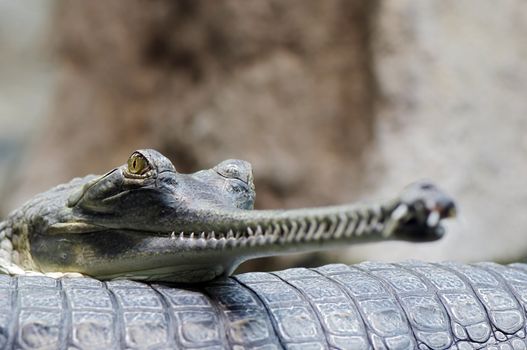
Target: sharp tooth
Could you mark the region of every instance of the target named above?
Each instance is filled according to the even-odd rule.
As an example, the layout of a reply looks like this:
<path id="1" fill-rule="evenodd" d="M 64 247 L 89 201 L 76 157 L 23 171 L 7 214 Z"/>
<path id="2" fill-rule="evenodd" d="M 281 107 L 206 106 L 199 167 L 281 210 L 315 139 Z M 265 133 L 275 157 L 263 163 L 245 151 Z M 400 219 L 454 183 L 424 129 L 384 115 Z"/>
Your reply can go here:
<path id="1" fill-rule="evenodd" d="M 440 215 L 438 211 L 432 211 L 428 217 L 427 220 L 427 225 L 430 227 L 434 227 L 439 223 L 440 219 Z"/>
<path id="2" fill-rule="evenodd" d="M 264 235 L 267 236 L 272 236 L 273 230 L 271 225 L 269 225 L 265 228 Z"/>
<path id="3" fill-rule="evenodd" d="M 284 236 L 288 242 L 292 241 L 293 237 L 294 238 L 290 233 L 289 227 L 284 223 L 283 222 L 280 226 L 282 236 Z"/>
<path id="4" fill-rule="evenodd" d="M 229 230 L 227 234 L 227 238 L 230 239 L 230 238 L 234 238 L 234 235 L 233 230 Z"/>
<path id="5" fill-rule="evenodd" d="M 361 215 L 358 227 L 356 229 L 356 236 L 360 236 L 364 234 L 369 234 L 370 222 L 372 218 L 373 214 L 370 210 L 366 209 L 365 209 L 361 211 L 360 215 Z"/>
<path id="6" fill-rule="evenodd" d="M 304 240 L 308 241 L 311 241 L 317 227 L 318 226 L 316 221 L 314 218 L 310 218 L 309 221 L 309 229 L 305 236 L 307 238 Z"/>
<path id="7" fill-rule="evenodd" d="M 190 239 L 194 239 L 194 233 L 193 231 L 190 235 Z"/>
<path id="8" fill-rule="evenodd" d="M 341 213 L 338 217 L 339 223 L 336 229 L 335 230 L 334 237 L 337 239 L 341 237 L 344 232 L 345 227 L 348 222 L 347 216 L 345 214 Z"/>
<path id="9" fill-rule="evenodd" d="M 170 237 L 172 240 L 176 239 L 176 235 L 174 231 L 173 231 L 170 236 Z"/>
<path id="10" fill-rule="evenodd" d="M 314 235 L 314 240 L 318 241 L 318 239 L 319 241 L 326 230 L 327 224 L 328 223 L 324 221 L 319 224 L 315 234 Z"/>
<path id="11" fill-rule="evenodd" d="M 256 234 L 263 234 L 263 231 L 261 226 L 259 225 L 257 225 L 256 232 Z"/>
<path id="12" fill-rule="evenodd" d="M 357 224 L 359 220 L 358 215 L 358 214 L 354 212 L 347 215 L 348 223 L 345 230 L 344 235 L 344 236 L 348 238 L 352 236 L 355 231 Z"/>
<path id="13" fill-rule="evenodd" d="M 392 212 L 391 217 L 392 220 L 398 221 L 402 219 L 406 216 L 409 211 L 408 206 L 404 204 L 401 204 Z"/>
<path id="14" fill-rule="evenodd" d="M 307 223 L 305 219 L 300 219 L 299 222 L 298 228 L 296 234 L 296 241 L 298 242 L 303 240 L 304 241 L 306 240 L 306 236 L 307 230 L 306 232 L 307 224 Z"/>
<path id="15" fill-rule="evenodd" d="M 184 232 L 180 232 L 179 239 L 184 239 Z"/>
<path id="16" fill-rule="evenodd" d="M 249 236 L 253 236 L 254 234 L 254 233 L 251 227 L 247 227 L 247 232 Z"/>
<path id="17" fill-rule="evenodd" d="M 211 231 L 210 236 L 211 239 L 215 239 L 215 232 L 213 231 Z"/>
<path id="18" fill-rule="evenodd" d="M 287 242 L 293 242 L 296 237 L 295 236 L 295 232 L 290 230 L 290 229 L 286 224 L 282 225 L 282 229 L 284 230 L 284 234 L 287 238 Z"/>
<path id="19" fill-rule="evenodd" d="M 200 239 L 205 239 L 206 237 L 206 236 L 205 232 L 202 232 L 200 236 Z"/>
<path id="20" fill-rule="evenodd" d="M 299 227 L 298 223 L 294 220 L 290 221 L 290 235 L 293 237 L 291 238 L 297 242 L 300 242 L 303 236 L 302 235 L 299 231 Z"/>
<path id="21" fill-rule="evenodd" d="M 282 240 L 286 238 L 285 237 L 280 235 L 280 227 L 277 223 L 273 223 L 272 226 L 272 230 L 270 234 L 272 235 L 274 241 L 278 240 L 278 239 L 282 238 Z"/>
<path id="22" fill-rule="evenodd" d="M 367 225 L 367 218 L 363 217 L 360 217 L 357 227 L 355 229 L 355 234 L 357 237 L 362 235 L 364 232 Z"/>

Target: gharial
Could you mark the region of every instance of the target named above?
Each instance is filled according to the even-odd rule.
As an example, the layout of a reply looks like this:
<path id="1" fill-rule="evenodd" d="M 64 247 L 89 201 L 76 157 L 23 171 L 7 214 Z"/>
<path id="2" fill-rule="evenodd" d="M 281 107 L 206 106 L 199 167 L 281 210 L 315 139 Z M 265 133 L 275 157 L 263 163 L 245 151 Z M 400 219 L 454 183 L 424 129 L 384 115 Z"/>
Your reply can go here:
<path id="1" fill-rule="evenodd" d="M 418 241 L 428 241 L 440 238 L 444 232 L 439 221 L 455 212 L 454 202 L 431 184 L 419 183 L 407 188 L 399 198 L 381 204 L 365 205 L 347 205 L 323 208 L 280 211 L 264 210 L 252 210 L 255 196 L 251 166 L 247 161 L 227 160 L 211 169 L 189 174 L 180 174 L 166 157 L 154 150 L 138 150 L 132 154 L 125 165 L 114 169 L 102 176 L 88 176 L 57 187 L 37 196 L 12 214 L 1 225 L 2 269 L 9 274 L 24 274 L 26 270 L 45 272 L 77 272 L 101 279 L 128 278 L 136 280 L 155 280 L 185 282 L 200 282 L 231 274 L 242 261 L 255 257 L 321 248 L 325 245 L 395 239 Z"/>
<path id="2" fill-rule="evenodd" d="M 392 264 L 368 262 L 352 266 L 337 264 L 311 269 L 293 269 L 272 273 L 251 273 L 228 277 L 241 262 L 256 257 L 319 249 L 343 244 L 390 240 L 421 242 L 439 239 L 444 232 L 441 222 L 455 213 L 454 201 L 432 184 L 423 182 L 408 186 L 399 196 L 385 202 L 290 210 L 252 210 L 255 194 L 250 163 L 238 160 L 227 160 L 210 169 L 190 174 L 179 174 L 169 160 L 155 150 L 140 150 L 133 153 L 126 164 L 100 176 L 88 176 L 54 188 L 37 196 L 0 223 L 0 269 L 5 275 L 0 275 L 0 348 L 239 348 L 273 349 L 277 348 L 422 349 L 456 349 L 492 347 L 525 349 L 527 293 L 527 266 L 520 264 L 509 265 L 407 262 Z"/>

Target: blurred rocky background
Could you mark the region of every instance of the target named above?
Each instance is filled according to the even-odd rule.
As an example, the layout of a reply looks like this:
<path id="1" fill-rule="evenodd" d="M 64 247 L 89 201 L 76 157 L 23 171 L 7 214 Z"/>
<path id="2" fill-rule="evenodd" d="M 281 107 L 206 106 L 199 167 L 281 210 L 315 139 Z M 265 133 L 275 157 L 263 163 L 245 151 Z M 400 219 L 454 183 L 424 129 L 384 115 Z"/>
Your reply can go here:
<path id="1" fill-rule="evenodd" d="M 434 180 L 459 200 L 460 215 L 442 241 L 421 245 L 398 243 L 356 246 L 327 253 L 252 263 L 258 269 L 337 261 L 421 259 L 432 260 L 515 260 L 527 255 L 527 183 L 527 3 L 520 0 L 496 2 L 488 0 L 387 0 L 365 1 L 343 0 L 254 0 L 198 1 L 194 0 L 72 1 L 51 0 L 29 3 L 0 0 L 0 214 L 5 215 L 32 195 L 78 175 L 103 172 L 124 162 L 135 148 L 154 147 L 169 156 L 180 171 L 188 172 L 212 166 L 227 158 L 242 158 L 254 163 L 258 208 L 286 208 L 321 205 L 389 197 L 408 183 L 423 178 Z"/>

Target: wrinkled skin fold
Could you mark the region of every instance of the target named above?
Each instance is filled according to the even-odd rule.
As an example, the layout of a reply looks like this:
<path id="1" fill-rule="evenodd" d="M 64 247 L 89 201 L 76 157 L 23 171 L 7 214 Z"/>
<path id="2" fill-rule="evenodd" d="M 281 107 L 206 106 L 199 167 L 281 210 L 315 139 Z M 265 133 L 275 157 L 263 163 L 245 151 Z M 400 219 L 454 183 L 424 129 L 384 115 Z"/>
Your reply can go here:
<path id="1" fill-rule="evenodd" d="M 156 150 L 136 150 L 125 164 L 101 176 L 88 176 L 57 187 L 35 197 L 0 224 L 2 247 L 0 258 L 0 270 L 10 274 L 22 274 L 32 271 L 49 274 L 79 273 L 101 279 L 126 278 L 130 279 L 187 282 L 202 282 L 231 274 L 242 261 L 257 257 L 316 250 L 339 245 L 388 240 L 402 240 L 416 242 L 425 242 L 440 239 L 444 232 L 441 221 L 455 214 L 455 205 L 452 199 L 432 184 L 423 182 L 410 185 L 391 200 L 368 204 L 350 204 L 327 207 L 287 210 L 253 210 L 255 194 L 251 164 L 240 160 L 227 160 L 212 168 L 191 174 L 180 174 L 168 159 Z"/>

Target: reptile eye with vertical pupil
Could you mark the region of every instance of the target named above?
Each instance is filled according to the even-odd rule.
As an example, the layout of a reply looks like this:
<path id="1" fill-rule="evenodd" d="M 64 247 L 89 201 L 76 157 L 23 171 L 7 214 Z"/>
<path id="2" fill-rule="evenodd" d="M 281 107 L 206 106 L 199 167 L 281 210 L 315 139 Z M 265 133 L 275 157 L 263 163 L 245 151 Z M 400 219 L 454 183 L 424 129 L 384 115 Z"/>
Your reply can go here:
<path id="1" fill-rule="evenodd" d="M 128 171 L 130 174 L 137 175 L 142 175 L 147 172 L 150 168 L 148 162 L 145 158 L 145 157 L 138 153 L 133 153 L 128 160 Z"/>

